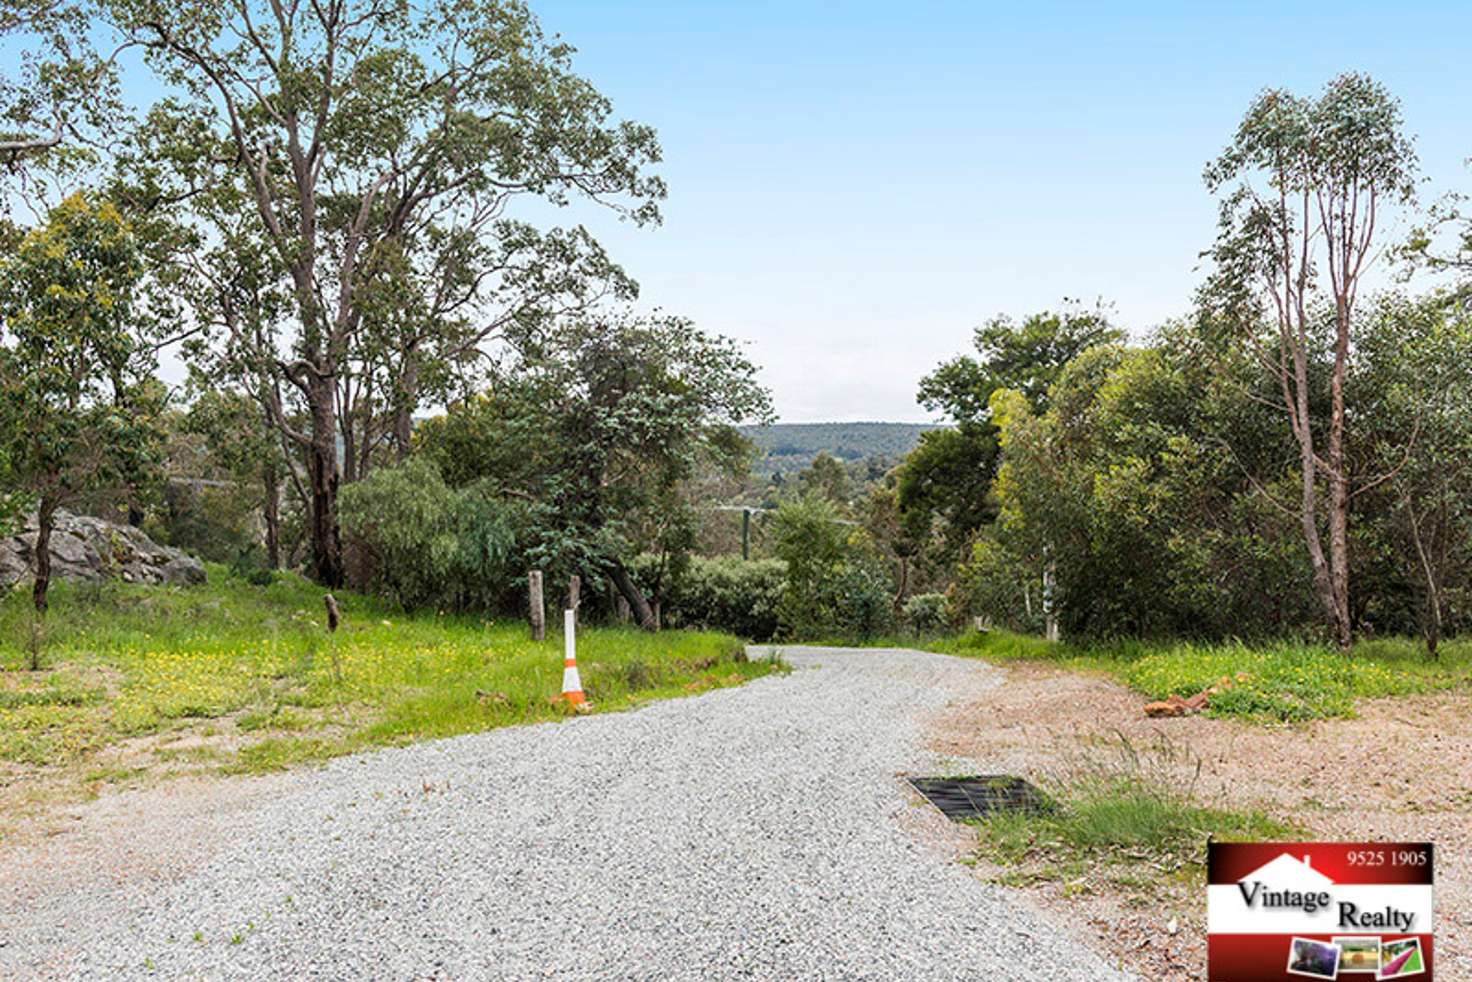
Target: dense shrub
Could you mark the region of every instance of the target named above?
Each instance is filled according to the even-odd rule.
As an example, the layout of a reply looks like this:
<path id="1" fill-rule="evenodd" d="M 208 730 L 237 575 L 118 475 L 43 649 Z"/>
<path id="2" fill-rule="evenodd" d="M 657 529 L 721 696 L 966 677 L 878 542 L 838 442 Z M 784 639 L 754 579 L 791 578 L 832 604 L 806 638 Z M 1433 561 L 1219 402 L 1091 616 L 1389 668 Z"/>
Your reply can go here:
<path id="1" fill-rule="evenodd" d="M 356 587 L 389 596 L 409 609 L 430 605 L 443 609 L 481 609 L 495 605 L 510 587 L 509 562 L 514 540 L 506 507 L 476 485 L 454 490 L 445 484 L 434 464 L 422 459 L 412 459 L 399 467 L 378 471 L 342 490 L 341 523 L 349 549 L 358 553 L 351 569 Z"/>
<path id="2" fill-rule="evenodd" d="M 834 578 L 823 584 L 818 593 L 816 632 L 807 636 L 818 638 L 831 635 L 841 639 L 865 640 L 888 632 L 894 627 L 892 585 L 888 568 L 870 556 L 862 554 L 851 557 L 842 565 Z"/>
<path id="3" fill-rule="evenodd" d="M 754 641 L 769 641 L 777 632 L 779 607 L 784 586 L 786 564 L 776 559 L 746 561 L 733 556 L 716 558 L 691 557 L 674 576 L 667 588 L 663 603 L 664 621 L 669 626 L 720 629 Z M 652 566 L 652 557 L 642 557 L 636 568 L 642 570 Z"/>
<path id="4" fill-rule="evenodd" d="M 949 599 L 942 593 L 924 593 L 910 597 L 903 606 L 902 615 L 905 624 L 916 633 L 923 634 L 937 633 L 947 628 L 950 623 L 950 612 Z"/>
<path id="5" fill-rule="evenodd" d="M 778 611 L 779 634 L 792 639 L 869 638 L 892 627 L 891 583 L 888 569 L 862 533 L 852 533 L 849 525 L 841 522 L 834 506 L 822 497 L 808 496 L 783 503 L 775 517 L 776 552 L 787 564 L 786 584 Z"/>

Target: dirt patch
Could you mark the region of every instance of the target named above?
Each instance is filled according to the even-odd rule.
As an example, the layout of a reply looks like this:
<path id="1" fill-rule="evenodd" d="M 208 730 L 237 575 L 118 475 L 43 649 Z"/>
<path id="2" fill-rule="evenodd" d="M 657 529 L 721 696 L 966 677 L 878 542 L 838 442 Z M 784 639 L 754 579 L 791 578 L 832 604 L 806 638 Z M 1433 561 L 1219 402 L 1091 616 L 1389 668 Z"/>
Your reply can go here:
<path id="1" fill-rule="evenodd" d="M 1105 677 L 1070 673 L 1036 662 L 1007 667 L 1007 683 L 940 717 L 932 732 L 932 747 L 941 753 L 986 761 L 989 770 L 1020 774 L 1041 782 L 1060 777 L 1079 757 L 1107 753 L 1120 745 L 1146 746 L 1163 741 L 1182 754 L 1177 774 L 1206 804 L 1235 809 L 1259 809 L 1302 826 L 1316 839 L 1431 841 L 1436 844 L 1437 955 L 1440 978 L 1472 980 L 1472 701 L 1467 693 L 1443 693 L 1360 702 L 1358 718 L 1276 728 L 1198 716 L 1164 720 L 1144 718 L 1141 697 Z M 1205 891 L 1162 878 L 1145 886 L 1154 899 L 1148 910 L 1119 890 L 1085 882 L 1041 884 L 1026 888 L 1035 901 L 1069 923 L 1088 924 L 1095 943 L 1150 980 L 1205 978 Z M 980 864 L 982 875 L 999 876 L 1004 870 Z"/>
<path id="2" fill-rule="evenodd" d="M 236 760 L 240 750 L 269 739 L 289 738 L 308 730 L 314 737 L 329 739 L 347 735 L 351 726 L 323 710 L 295 710 L 242 728 L 241 723 L 259 712 L 246 709 L 211 718 L 177 720 L 157 731 L 117 740 L 73 761 L 58 765 L 36 765 L 0 760 L 0 859 L 8 849 L 75 832 L 74 819 L 79 812 L 106 814 L 106 808 L 85 808 L 100 799 L 155 790 L 167 797 L 162 785 L 181 780 L 191 789 L 213 788 L 223 783 L 222 769 Z M 356 712 L 356 706 L 337 709 L 338 715 Z"/>

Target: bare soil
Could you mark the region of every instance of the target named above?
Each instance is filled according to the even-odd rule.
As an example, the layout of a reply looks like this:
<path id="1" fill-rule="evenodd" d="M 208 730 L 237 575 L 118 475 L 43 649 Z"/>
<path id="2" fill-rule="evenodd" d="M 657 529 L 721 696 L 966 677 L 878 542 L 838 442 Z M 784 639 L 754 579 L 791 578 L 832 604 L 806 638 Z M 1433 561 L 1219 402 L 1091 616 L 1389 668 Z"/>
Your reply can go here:
<path id="1" fill-rule="evenodd" d="M 1103 676 L 1072 673 L 1034 662 L 1006 667 L 1008 682 L 939 717 L 932 732 L 932 748 L 944 754 L 986 761 L 989 769 L 1021 774 L 1045 784 L 1060 780 L 1083 759 L 1097 760 L 1127 745 L 1140 750 L 1206 805 L 1237 810 L 1256 809 L 1303 827 L 1311 838 L 1329 841 L 1432 841 L 1436 848 L 1436 948 L 1439 979 L 1472 980 L 1472 695 L 1451 692 L 1360 702 L 1355 719 L 1324 720 L 1301 726 L 1267 726 L 1201 716 L 1149 720 L 1141 712 L 1145 699 Z M 1205 979 L 1205 890 L 1145 867 L 1139 888 L 1120 890 L 1117 878 L 1099 872 L 1082 881 L 1039 883 L 1025 888 L 1033 900 L 1060 920 L 1086 927 L 1092 942 L 1147 979 Z M 979 874 L 998 878 L 1009 871 L 980 862 Z"/>

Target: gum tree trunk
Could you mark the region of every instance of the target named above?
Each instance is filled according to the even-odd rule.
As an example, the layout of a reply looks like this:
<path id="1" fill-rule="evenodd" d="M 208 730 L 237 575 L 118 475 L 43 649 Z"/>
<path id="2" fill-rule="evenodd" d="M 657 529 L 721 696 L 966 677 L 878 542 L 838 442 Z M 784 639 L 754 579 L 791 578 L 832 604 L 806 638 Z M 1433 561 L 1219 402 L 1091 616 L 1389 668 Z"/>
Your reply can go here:
<path id="1" fill-rule="evenodd" d="M 50 540 L 54 522 L 56 503 L 54 499 L 43 496 L 38 508 L 37 534 L 34 552 L 34 581 L 32 594 L 34 610 L 39 614 L 44 614 L 48 606 L 47 596 L 51 574 Z"/>
<path id="2" fill-rule="evenodd" d="M 657 622 L 651 607 L 632 579 L 625 567 L 620 563 L 615 563 L 610 571 L 610 575 L 619 592 L 628 603 L 639 626 L 645 630 L 652 631 L 657 630 Z"/>
<path id="3" fill-rule="evenodd" d="M 329 378 L 315 376 L 309 387 L 312 422 L 312 441 L 308 449 L 308 473 L 311 499 L 310 526 L 313 561 L 313 578 L 319 583 L 330 588 L 340 588 L 344 581 L 344 573 L 340 533 L 336 508 L 339 483 L 339 472 L 336 451 L 336 426 L 333 384 Z"/>
<path id="4" fill-rule="evenodd" d="M 265 530 L 267 561 L 268 568 L 274 570 L 281 567 L 280 533 L 280 484 L 275 465 L 270 463 L 263 470 L 264 497 L 262 508 Z"/>

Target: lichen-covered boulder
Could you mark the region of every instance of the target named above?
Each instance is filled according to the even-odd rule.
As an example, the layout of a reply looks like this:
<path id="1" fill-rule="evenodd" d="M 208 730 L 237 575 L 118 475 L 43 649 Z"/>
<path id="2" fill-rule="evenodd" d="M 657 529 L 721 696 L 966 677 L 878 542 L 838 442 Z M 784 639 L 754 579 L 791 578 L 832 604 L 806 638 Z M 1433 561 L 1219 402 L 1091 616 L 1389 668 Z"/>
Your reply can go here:
<path id="1" fill-rule="evenodd" d="M 93 517 L 57 511 L 50 541 L 53 577 L 86 580 L 116 578 L 126 582 L 149 584 L 193 584 L 205 582 L 206 574 L 201 562 L 177 549 L 157 544 L 136 528 Z M 36 517 L 31 515 L 20 533 L 0 540 L 0 587 L 7 587 L 32 574 L 36 537 Z"/>

